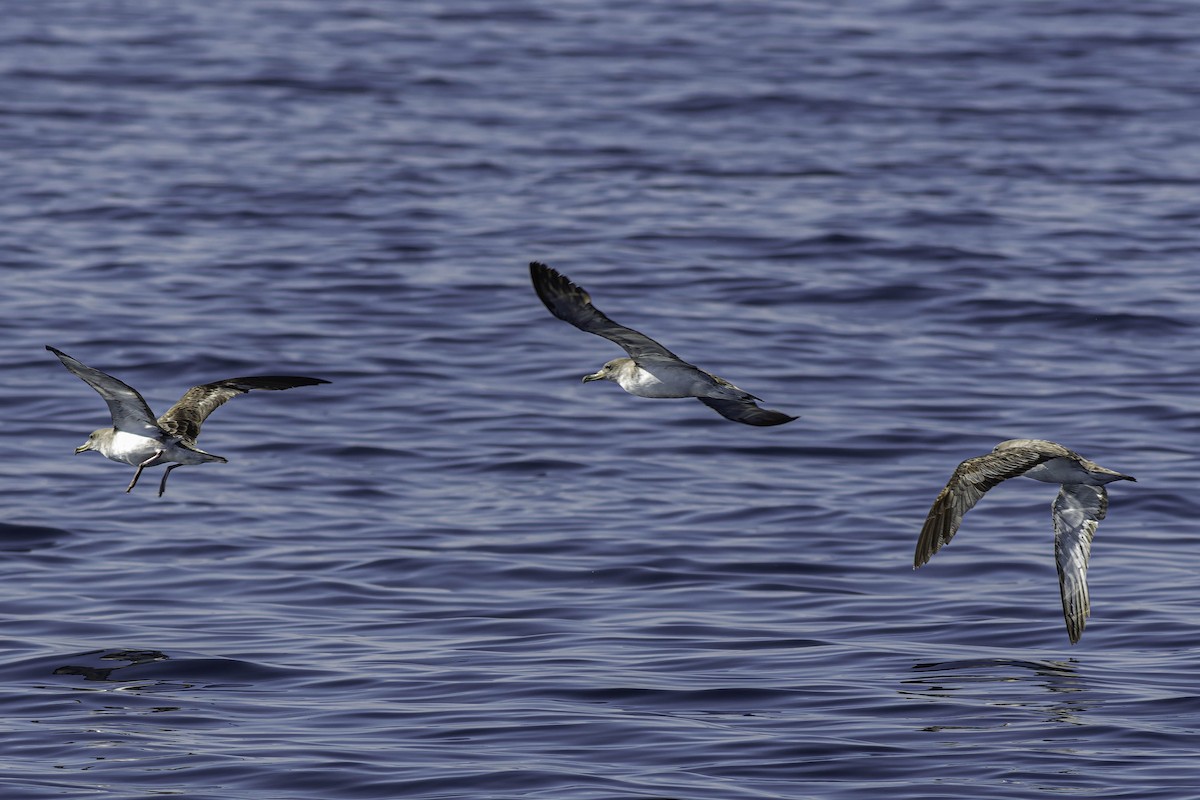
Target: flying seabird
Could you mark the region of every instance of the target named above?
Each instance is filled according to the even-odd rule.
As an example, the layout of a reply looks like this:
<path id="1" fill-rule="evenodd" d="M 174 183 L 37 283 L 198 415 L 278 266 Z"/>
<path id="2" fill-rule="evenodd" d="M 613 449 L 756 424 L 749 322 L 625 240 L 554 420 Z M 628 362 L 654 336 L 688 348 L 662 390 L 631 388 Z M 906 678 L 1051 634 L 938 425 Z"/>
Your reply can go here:
<path id="1" fill-rule="evenodd" d="M 1071 644 L 1078 642 L 1090 612 L 1090 602 L 1086 578 L 1091 543 L 1099 521 L 1105 517 L 1108 502 L 1105 484 L 1118 480 L 1136 481 L 1133 477 L 1107 469 L 1054 442 L 1035 439 L 1016 439 L 1001 442 L 987 455 L 967 459 L 960 464 L 933 503 L 920 534 L 914 557 L 914 569 L 922 566 L 955 535 L 965 515 L 988 490 L 1009 478 L 1023 476 L 1044 482 L 1062 484 L 1059 493 L 1051 506 L 1055 537 L 1055 552 L 1065 621 Z"/>
<path id="2" fill-rule="evenodd" d="M 656 341 L 635 330 L 616 323 L 592 305 L 589 294 L 556 270 L 539 262 L 530 262 L 530 274 L 537 294 L 553 315 L 582 330 L 608 339 L 624 349 L 630 357 L 611 360 L 598 371 L 583 377 L 583 381 L 608 380 L 615 382 L 628 393 L 645 398 L 696 398 L 728 419 L 749 425 L 772 426 L 789 422 L 797 418 L 778 411 L 760 408 L 754 401 L 760 399 L 729 382 L 684 361 Z"/>
<path id="3" fill-rule="evenodd" d="M 47 350 L 53 352 L 68 370 L 86 382 L 105 400 L 112 417 L 113 427 L 98 429 L 75 452 L 96 450 L 111 460 L 138 467 L 125 492 L 132 491 L 144 468 L 170 462 L 161 479 L 158 495 L 162 497 L 169 473 L 177 467 L 215 461 L 227 462 L 226 458 L 200 450 L 195 444 L 202 424 L 213 411 L 232 397 L 254 390 L 278 390 L 329 383 L 323 379 L 293 376 L 257 376 L 233 378 L 200 385 L 189 389 L 177 403 L 156 419 L 143 397 L 129 385 L 99 370 L 89 367 L 54 347 L 46 346 Z"/>

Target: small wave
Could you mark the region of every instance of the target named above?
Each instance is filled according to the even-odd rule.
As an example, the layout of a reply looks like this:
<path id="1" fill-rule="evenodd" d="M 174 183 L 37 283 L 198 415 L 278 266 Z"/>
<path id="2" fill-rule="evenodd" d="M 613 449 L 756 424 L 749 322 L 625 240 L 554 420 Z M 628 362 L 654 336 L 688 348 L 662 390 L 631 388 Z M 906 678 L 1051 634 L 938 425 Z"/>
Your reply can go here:
<path id="1" fill-rule="evenodd" d="M 1099 331 L 1109 333 L 1133 333 L 1151 335 L 1179 333 L 1193 328 L 1189 323 L 1172 317 L 1143 313 L 1103 311 L 1064 303 L 1030 300 L 1015 301 L 979 299 L 962 302 L 956 307 L 976 325 L 1044 325 L 1062 329 Z"/>
<path id="2" fill-rule="evenodd" d="M 176 652 L 170 655 L 158 650 L 133 648 L 89 651 L 66 657 L 40 658 L 36 663 L 46 666 L 57 663 L 51 674 L 58 676 L 80 676 L 86 681 L 115 682 L 137 682 L 144 685 L 163 683 L 198 685 L 218 684 L 223 685 L 260 686 L 283 679 L 290 679 L 307 674 L 304 670 L 287 669 L 243 660 Z"/>
<path id="3" fill-rule="evenodd" d="M 70 538 L 75 534 L 59 528 L 9 523 L 0 523 L 0 551 L 13 552 L 28 552 L 53 546 L 59 542 Z"/>

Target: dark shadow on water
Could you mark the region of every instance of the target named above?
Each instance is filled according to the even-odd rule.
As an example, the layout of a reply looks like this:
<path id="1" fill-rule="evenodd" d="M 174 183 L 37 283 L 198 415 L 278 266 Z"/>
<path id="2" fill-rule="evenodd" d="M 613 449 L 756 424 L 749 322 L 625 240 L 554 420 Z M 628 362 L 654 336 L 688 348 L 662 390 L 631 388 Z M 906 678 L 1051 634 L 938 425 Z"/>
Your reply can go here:
<path id="1" fill-rule="evenodd" d="M 0 523 L 0 551 L 7 552 L 29 552 L 54 546 L 61 540 L 66 539 L 72 536 L 71 532 L 61 529 L 42 526 L 6 523 Z"/>
<path id="2" fill-rule="evenodd" d="M 276 689 L 306 680 L 313 675 L 311 670 L 275 666 L 236 659 L 184 652 L 171 655 L 156 650 L 131 648 L 88 651 L 64 657 L 40 658 L 35 661 L 40 664 L 57 662 L 50 674 L 57 676 L 79 676 L 89 682 L 139 683 L 145 688 L 156 686 L 178 686 L 235 688 L 262 688 L 269 686 Z"/>
<path id="3" fill-rule="evenodd" d="M 111 676 L 116 671 L 129 667 L 168 660 L 168 656 L 158 651 L 148 650 L 120 650 L 116 651 L 94 651 L 80 655 L 85 658 L 98 656 L 97 661 L 107 663 L 103 665 L 91 665 L 77 664 L 61 666 L 54 670 L 53 675 L 79 675 L 90 681 L 100 681 L 117 680 Z"/>
<path id="4" fill-rule="evenodd" d="M 1043 710 L 1047 721 L 1072 725 L 1086 724 L 1077 715 L 1089 709 L 1096 702 L 1096 696 L 1078 670 L 1076 661 L 1045 661 L 998 658 L 979 658 L 937 662 L 918 662 L 911 667 L 914 676 L 902 682 L 906 688 L 899 691 L 902 695 L 922 697 L 934 701 L 948 701 L 959 704 Z M 925 729 L 932 730 L 941 726 L 933 726 Z"/>

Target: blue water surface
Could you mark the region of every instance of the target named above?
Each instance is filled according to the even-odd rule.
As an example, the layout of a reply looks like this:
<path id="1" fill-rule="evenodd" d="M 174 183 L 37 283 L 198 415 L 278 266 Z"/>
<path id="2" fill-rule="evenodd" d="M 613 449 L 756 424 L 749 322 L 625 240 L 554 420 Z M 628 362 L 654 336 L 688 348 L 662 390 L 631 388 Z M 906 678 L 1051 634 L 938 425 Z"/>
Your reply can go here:
<path id="1" fill-rule="evenodd" d="M 1200 784 L 1200 671 L 1197 327 L 1200 322 L 1200 6 L 1183 0 L 1130 3 L 933 1 L 336 0 L 135 3 L 47 0 L 9 9 L 0 30 L 0 370 L 0 499 L 0 794 L 9 799 L 184 796 L 190 800 L 737 798 L 1189 798 Z M 929 504 L 959 461 L 1012 437 L 1051 438 L 1139 481 L 1115 485 L 1091 555 L 1092 617 L 1079 645 L 1067 642 L 1053 560 L 1049 485 L 1013 480 L 992 491 L 928 567 L 912 571 L 912 549 Z M 131 383 L 161 413 L 189 386 L 239 374 L 310 374 L 332 384 L 234 399 L 211 419 L 199 444 L 230 461 L 178 469 L 160 500 L 156 471 L 126 495 L 130 469 L 72 449 L 108 420 L 102 401 L 42 348 L 48 343 Z M 646 401 L 579 378 L 621 351 L 552 318 L 531 291 L 526 263 L 546 260 L 589 290 L 601 310 L 801 419 L 763 430 L 730 423 L 693 400 Z"/>

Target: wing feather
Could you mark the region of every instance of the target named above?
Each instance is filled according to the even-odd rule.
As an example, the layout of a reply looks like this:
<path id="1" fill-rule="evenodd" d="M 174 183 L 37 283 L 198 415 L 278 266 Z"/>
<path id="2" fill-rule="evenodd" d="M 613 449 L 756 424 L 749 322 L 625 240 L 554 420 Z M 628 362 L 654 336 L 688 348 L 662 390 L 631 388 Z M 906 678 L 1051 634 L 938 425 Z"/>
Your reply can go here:
<path id="1" fill-rule="evenodd" d="M 55 354 L 67 369 L 92 387 L 105 401 L 111 414 L 113 427 L 117 430 L 157 437 L 160 431 L 150 408 L 139 392 L 123 382 L 97 369 L 86 366 L 82 362 L 47 344 L 46 349 Z"/>
<path id="2" fill-rule="evenodd" d="M 589 294 L 558 271 L 540 262 L 530 262 L 530 271 L 533 285 L 539 297 L 554 316 L 586 332 L 606 338 L 619 346 L 637 363 L 660 361 L 686 363 L 658 342 L 640 332 L 616 323 L 593 305 Z"/>
<path id="3" fill-rule="evenodd" d="M 704 397 L 699 397 L 700 402 L 715 410 L 724 417 L 733 421 L 756 426 L 772 426 L 786 423 L 798 418 L 778 411 L 761 408 L 750 399 L 733 400 Z"/>
<path id="4" fill-rule="evenodd" d="M 1052 512 L 1055 535 L 1055 553 L 1065 620 L 1069 638 L 1073 645 L 1079 640 L 1090 612 L 1090 599 L 1086 578 L 1092 541 L 1099 522 L 1105 517 L 1108 503 L 1106 489 L 1102 486 L 1094 486 L 1083 484 L 1064 484 L 1052 505 Z"/>
<path id="5" fill-rule="evenodd" d="M 202 424 L 212 412 L 233 397 L 255 390 L 284 390 L 297 387 L 329 383 L 325 380 L 300 376 L 249 376 L 222 380 L 194 387 L 188 390 L 179 401 L 158 418 L 158 426 L 163 430 L 188 442 L 195 442 L 199 435 Z"/>
<path id="6" fill-rule="evenodd" d="M 1021 475 L 1033 467 L 1054 457 L 1031 447 L 1012 447 L 963 461 L 955 470 L 949 481 L 936 498 L 927 516 L 919 536 L 914 557 L 914 568 L 922 566 L 944 545 L 950 541 L 959 528 L 966 512 L 973 508 L 987 491 L 1007 479 Z"/>

